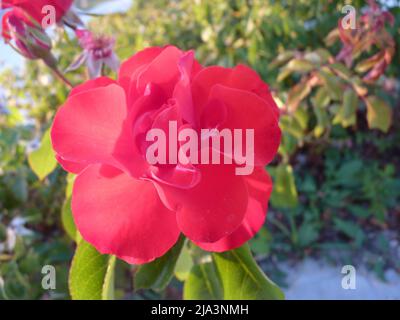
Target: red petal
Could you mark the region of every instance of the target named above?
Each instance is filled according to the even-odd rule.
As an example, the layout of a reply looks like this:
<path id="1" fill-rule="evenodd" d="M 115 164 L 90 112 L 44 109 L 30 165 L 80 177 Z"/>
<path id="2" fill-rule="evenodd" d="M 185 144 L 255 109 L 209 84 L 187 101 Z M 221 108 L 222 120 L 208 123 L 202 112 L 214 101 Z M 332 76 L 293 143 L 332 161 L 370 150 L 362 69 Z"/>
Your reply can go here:
<path id="1" fill-rule="evenodd" d="M 188 189 L 192 188 L 200 182 L 201 176 L 201 172 L 194 166 L 190 164 L 186 165 L 178 164 L 175 166 L 169 166 L 169 165 L 157 167 L 155 166 L 151 167 L 149 171 L 149 179 L 173 187 L 183 189 Z M 169 201 L 165 201 L 166 205 L 173 210 L 174 207 L 167 203 Z"/>
<path id="2" fill-rule="evenodd" d="M 279 110 L 270 92 L 268 85 L 264 82 L 262 80 L 256 72 L 250 68 L 244 65 L 239 65 L 233 68 L 227 68 L 216 66 L 207 67 L 201 70 L 193 80 L 193 95 L 196 107 L 200 109 L 206 104 L 208 97 L 212 89 L 215 85 L 220 84 L 230 88 L 240 89 L 245 91 L 249 91 L 254 93 L 266 101 L 268 107 L 272 109 L 275 115 L 279 117 Z"/>
<path id="3" fill-rule="evenodd" d="M 37 28 L 36 22 L 32 20 L 32 18 L 28 16 L 26 12 L 19 8 L 15 7 L 5 12 L 2 17 L 2 28 L 1 33 L 4 39 L 7 40 L 11 40 L 12 36 L 10 28 L 12 19 L 14 19 L 19 22 L 18 23 L 19 33 L 25 33 L 26 31 L 26 26 L 29 26 L 33 28 Z"/>
<path id="4" fill-rule="evenodd" d="M 118 80 L 121 86 L 124 87 L 125 91 L 129 92 L 130 85 L 131 81 L 136 81 L 139 72 L 144 70 L 148 65 L 152 61 L 163 51 L 163 47 L 151 47 L 143 50 L 135 54 L 134 56 L 122 63 L 119 72 Z"/>
<path id="5" fill-rule="evenodd" d="M 6 1 L 5 4 L 9 3 L 14 6 L 24 9 L 27 13 L 39 23 L 42 24 L 42 19 L 46 16 L 47 12 L 43 13 L 42 14 L 42 10 L 45 6 L 49 5 L 54 7 L 56 15 L 56 22 L 60 21 L 64 15 L 69 9 L 72 4 L 73 0 L 33 0 L 35 1 L 29 0 L 13 0 L 11 1 Z"/>
<path id="6" fill-rule="evenodd" d="M 178 65 L 180 73 L 180 80 L 176 84 L 174 89 L 173 96 L 176 100 L 178 109 L 182 119 L 191 124 L 194 125 L 196 124 L 195 114 L 193 108 L 193 103 L 191 91 L 191 76 L 192 70 L 194 66 L 194 51 L 190 51 L 180 58 Z"/>
<path id="7" fill-rule="evenodd" d="M 221 128 L 228 128 L 232 130 L 237 129 L 242 129 L 244 142 L 245 129 L 254 129 L 254 155 L 255 165 L 263 166 L 269 163 L 273 159 L 276 154 L 280 144 L 281 134 L 277 119 L 272 108 L 269 108 L 265 100 L 253 93 L 246 91 L 230 88 L 220 85 L 215 85 L 212 90 L 209 97 L 210 101 L 214 100 L 218 100 L 226 105 L 227 109 L 227 118 L 225 122 L 221 124 Z"/>
<path id="8" fill-rule="evenodd" d="M 153 185 L 146 181 L 134 179 L 118 170 L 109 166 L 91 165 L 76 178 L 73 190 L 72 201 L 72 209 L 75 222 L 83 238 L 97 248 L 101 253 L 113 254 L 130 263 L 147 263 L 163 255 L 174 245 L 178 238 L 180 233 L 176 223 L 176 218 L 174 212 L 169 211 L 161 202 Z"/>
<path id="9" fill-rule="evenodd" d="M 113 165 L 135 176 L 140 175 L 143 169 L 140 165 L 143 162 L 137 161 L 138 154 L 136 154 L 132 136 L 132 129 L 131 124 L 127 122 L 127 109 L 125 101 L 125 95 L 123 89 L 117 85 L 113 84 L 108 86 L 90 90 L 69 97 L 66 103 L 59 110 L 56 115 L 53 125 L 51 134 L 53 147 L 57 154 L 65 160 L 80 163 L 99 163 Z"/>
<path id="10" fill-rule="evenodd" d="M 62 158 L 61 156 L 57 155 L 56 154 L 56 159 L 63 169 L 67 171 L 75 174 L 79 174 L 81 172 L 86 168 L 88 164 L 75 162 L 69 161 Z"/>
<path id="11" fill-rule="evenodd" d="M 264 223 L 267 211 L 268 202 L 272 189 L 272 181 L 267 172 L 262 168 L 256 168 L 252 175 L 245 178 L 249 193 L 249 199 L 245 217 L 243 223 L 230 235 L 214 243 L 196 243 L 198 246 L 207 251 L 220 252 L 231 250 L 241 246 L 252 238 L 260 229 Z"/>
<path id="12" fill-rule="evenodd" d="M 131 78 L 138 71 L 140 67 L 146 66 L 160 54 L 164 49 L 161 47 L 150 47 L 138 52 L 130 58 L 123 62 L 119 71 L 119 80 L 126 78 Z"/>
<path id="13" fill-rule="evenodd" d="M 115 84 L 115 81 L 107 77 L 101 77 L 96 79 L 90 80 L 82 84 L 77 86 L 72 89 L 69 95 L 70 97 L 77 94 L 93 89 L 101 87 L 105 87 L 111 84 Z M 72 173 L 77 174 L 84 170 L 89 163 L 82 163 L 70 161 L 63 159 L 60 155 L 56 155 L 57 160 L 63 168 L 65 170 Z"/>
<path id="14" fill-rule="evenodd" d="M 70 97 L 79 93 L 81 93 L 89 90 L 107 86 L 111 84 L 116 84 L 116 81 L 107 77 L 100 77 L 98 78 L 89 80 L 77 86 L 72 89 L 69 95 Z"/>
<path id="15" fill-rule="evenodd" d="M 235 171 L 233 166 L 225 165 L 198 165 L 197 167 L 202 175 L 200 181 L 196 186 L 191 189 L 184 189 L 176 188 L 160 183 L 156 183 L 161 198 L 167 206 L 177 210 L 177 220 L 180 230 L 189 238 L 194 241 L 207 242 L 214 242 L 231 233 L 240 225 L 243 220 L 246 211 L 248 195 L 243 176 L 236 176 Z"/>
<path id="16" fill-rule="evenodd" d="M 143 93 L 149 83 L 158 85 L 162 87 L 167 96 L 172 96 L 172 92 L 176 82 L 178 80 L 179 74 L 178 64 L 181 58 L 184 53 L 179 49 L 173 46 L 167 46 L 146 68 L 138 77 L 136 89 L 137 87 L 138 92 Z"/>

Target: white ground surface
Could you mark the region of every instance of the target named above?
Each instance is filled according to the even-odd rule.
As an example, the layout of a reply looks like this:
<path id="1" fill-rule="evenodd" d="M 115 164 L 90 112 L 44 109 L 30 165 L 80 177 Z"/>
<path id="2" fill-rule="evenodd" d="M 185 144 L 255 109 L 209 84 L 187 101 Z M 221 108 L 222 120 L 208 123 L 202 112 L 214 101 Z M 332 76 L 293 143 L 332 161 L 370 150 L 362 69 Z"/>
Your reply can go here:
<path id="1" fill-rule="evenodd" d="M 392 270 L 388 270 L 385 274 L 387 282 L 383 282 L 376 277 L 372 272 L 368 272 L 363 268 L 355 266 L 356 270 L 356 289 L 348 289 L 346 290 L 342 288 L 342 280 L 345 275 L 341 274 L 342 265 L 336 267 L 310 259 L 306 259 L 294 267 L 288 267 L 284 269 L 288 275 L 286 280 L 290 287 L 284 291 L 288 300 L 295 299 L 305 300 L 312 299 L 343 299 L 347 300 L 360 299 L 380 299 L 400 299 L 400 275 Z"/>

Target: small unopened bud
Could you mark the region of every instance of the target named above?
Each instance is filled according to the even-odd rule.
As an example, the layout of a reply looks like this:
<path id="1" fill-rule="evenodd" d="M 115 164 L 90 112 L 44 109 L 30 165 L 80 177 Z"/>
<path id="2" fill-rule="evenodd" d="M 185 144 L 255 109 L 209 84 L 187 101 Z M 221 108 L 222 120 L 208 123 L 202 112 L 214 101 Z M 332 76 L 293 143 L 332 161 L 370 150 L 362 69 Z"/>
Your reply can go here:
<path id="1" fill-rule="evenodd" d="M 51 40 L 37 22 L 29 17 L 25 12 L 17 8 L 13 8 L 12 10 L 5 13 L 2 19 L 2 35 L 6 42 L 8 43 L 23 56 L 29 59 L 43 59 L 47 63 L 54 64 L 55 62 L 50 52 L 52 47 Z"/>

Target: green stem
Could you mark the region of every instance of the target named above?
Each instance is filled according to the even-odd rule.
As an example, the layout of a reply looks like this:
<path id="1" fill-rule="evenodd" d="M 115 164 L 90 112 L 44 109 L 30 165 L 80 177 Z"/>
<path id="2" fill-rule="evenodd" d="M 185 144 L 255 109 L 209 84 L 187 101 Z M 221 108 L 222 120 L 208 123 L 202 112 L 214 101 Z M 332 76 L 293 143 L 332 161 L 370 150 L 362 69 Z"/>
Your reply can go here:
<path id="1" fill-rule="evenodd" d="M 73 86 L 69 80 L 57 69 L 55 68 L 51 68 L 53 71 L 56 77 L 59 79 L 66 85 L 71 89 L 73 88 Z"/>

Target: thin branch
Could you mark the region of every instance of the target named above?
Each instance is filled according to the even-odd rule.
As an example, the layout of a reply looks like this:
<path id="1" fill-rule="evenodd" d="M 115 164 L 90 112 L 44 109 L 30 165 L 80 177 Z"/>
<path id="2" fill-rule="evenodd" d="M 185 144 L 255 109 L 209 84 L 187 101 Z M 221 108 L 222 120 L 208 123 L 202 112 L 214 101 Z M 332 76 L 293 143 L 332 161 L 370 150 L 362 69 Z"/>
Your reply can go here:
<path id="1" fill-rule="evenodd" d="M 71 89 L 73 88 L 73 86 L 69 80 L 57 69 L 55 68 L 51 68 L 58 79 L 59 79 Z"/>

